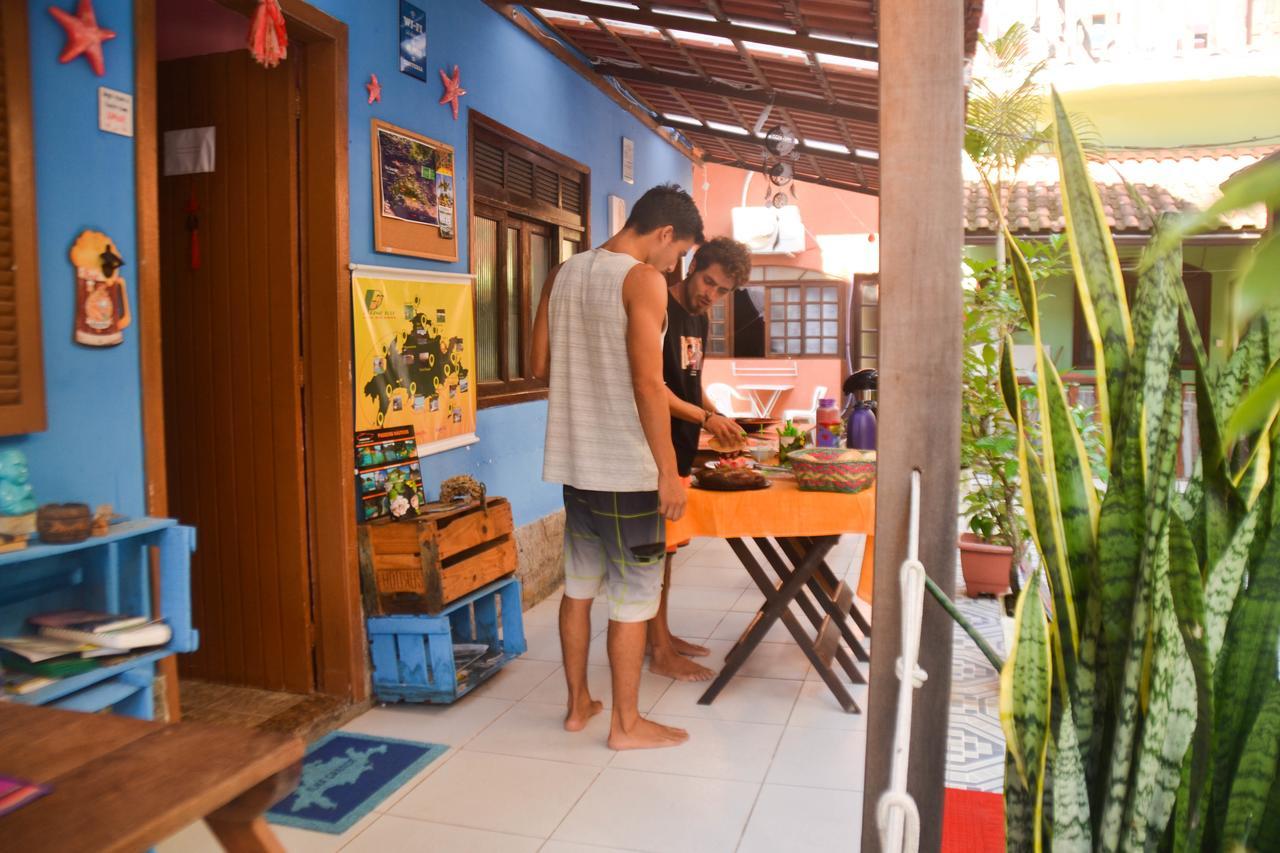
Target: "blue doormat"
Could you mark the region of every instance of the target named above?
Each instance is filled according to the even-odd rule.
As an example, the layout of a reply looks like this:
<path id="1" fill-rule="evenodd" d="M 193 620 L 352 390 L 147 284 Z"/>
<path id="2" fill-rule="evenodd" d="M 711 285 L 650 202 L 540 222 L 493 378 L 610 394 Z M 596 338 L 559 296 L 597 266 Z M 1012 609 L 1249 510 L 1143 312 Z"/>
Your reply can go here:
<path id="1" fill-rule="evenodd" d="M 270 823 L 334 834 L 343 833 L 449 748 L 442 745 L 340 732 L 332 732 L 314 743 L 307 750 L 300 781 L 295 791 L 266 813 Z"/>

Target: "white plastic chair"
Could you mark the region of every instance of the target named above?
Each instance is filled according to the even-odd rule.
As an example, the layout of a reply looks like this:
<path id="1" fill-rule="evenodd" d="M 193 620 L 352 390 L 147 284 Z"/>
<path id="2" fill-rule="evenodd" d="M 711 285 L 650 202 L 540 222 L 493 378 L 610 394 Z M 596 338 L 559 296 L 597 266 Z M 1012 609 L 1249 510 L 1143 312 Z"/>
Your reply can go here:
<path id="1" fill-rule="evenodd" d="M 719 413 L 728 417 L 750 417 L 755 415 L 754 406 L 749 398 L 743 395 L 731 386 L 725 383 L 712 383 L 705 388 L 705 393 Z M 740 400 L 747 403 L 749 407 L 746 411 L 735 410 L 734 400 Z"/>
<path id="2" fill-rule="evenodd" d="M 820 400 L 827 395 L 827 386 L 815 386 L 811 407 L 807 409 L 793 409 L 784 411 L 784 419 L 794 421 L 816 422 L 816 413 Z"/>

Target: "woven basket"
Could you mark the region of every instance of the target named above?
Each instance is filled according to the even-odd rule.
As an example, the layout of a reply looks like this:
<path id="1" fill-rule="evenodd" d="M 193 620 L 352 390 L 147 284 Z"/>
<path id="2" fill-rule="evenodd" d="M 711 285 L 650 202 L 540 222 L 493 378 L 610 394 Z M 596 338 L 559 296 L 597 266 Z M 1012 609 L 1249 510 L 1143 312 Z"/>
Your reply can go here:
<path id="1" fill-rule="evenodd" d="M 875 452 L 849 449 L 827 448 L 810 448 L 790 454 L 789 459 L 800 490 L 856 493 L 865 490 L 874 483 L 876 469 Z"/>

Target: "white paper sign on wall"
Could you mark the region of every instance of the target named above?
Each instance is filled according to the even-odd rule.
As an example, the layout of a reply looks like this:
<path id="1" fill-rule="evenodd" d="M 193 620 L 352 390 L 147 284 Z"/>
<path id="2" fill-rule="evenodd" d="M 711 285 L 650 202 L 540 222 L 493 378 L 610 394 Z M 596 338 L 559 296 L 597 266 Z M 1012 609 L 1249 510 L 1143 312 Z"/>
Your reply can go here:
<path id="1" fill-rule="evenodd" d="M 635 149 L 634 142 L 631 138 L 622 137 L 622 178 L 625 183 L 630 184 L 635 184 L 634 168 L 635 164 Z"/>
<path id="2" fill-rule="evenodd" d="M 608 196 L 609 214 L 609 222 L 610 236 L 616 235 L 624 226 L 626 219 L 626 203 L 624 199 L 618 196 L 612 194 Z"/>
<path id="3" fill-rule="evenodd" d="M 215 163 L 215 127 L 202 127 L 170 131 L 164 133 L 164 175 L 169 176 L 213 172 Z"/>
<path id="4" fill-rule="evenodd" d="M 99 127 L 101 131 L 112 133 L 132 138 L 134 134 L 133 121 L 133 96 L 128 93 L 99 86 Z"/>

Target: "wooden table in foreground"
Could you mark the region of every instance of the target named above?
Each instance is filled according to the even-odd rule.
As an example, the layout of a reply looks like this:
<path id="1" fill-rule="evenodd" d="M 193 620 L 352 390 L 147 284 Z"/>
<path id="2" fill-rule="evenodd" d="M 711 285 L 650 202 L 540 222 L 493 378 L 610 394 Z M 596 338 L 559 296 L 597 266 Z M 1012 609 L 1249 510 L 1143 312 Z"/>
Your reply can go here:
<path id="1" fill-rule="evenodd" d="M 791 477 L 774 478 L 770 488 L 754 491 L 721 492 L 690 488 L 685 517 L 668 526 L 668 542 L 680 542 L 697 537 L 725 538 L 766 600 L 726 658 L 724 667 L 698 701 L 709 705 L 753 652 L 776 621 L 781 620 L 846 712 L 859 713 L 859 708 L 831 666 L 834 660 L 855 684 L 867 681 L 857 663 L 870 659 L 853 626 L 868 638 L 871 628 L 853 602 L 853 591 L 833 573 L 825 558 L 843 533 L 862 533 L 867 535 L 858 594 L 869 591 L 873 573 L 875 510 L 875 486 L 858 494 L 801 491 Z M 779 580 L 770 577 L 745 542 L 751 538 Z M 789 608 L 793 601 L 813 627 L 811 634 Z M 842 639 L 858 662 L 839 644 Z"/>
<path id="2" fill-rule="evenodd" d="M 285 735 L 194 723 L 163 724 L 106 714 L 88 714 L 0 702 L 0 773 L 54 786 L 49 794 L 0 819 L 0 847 L 16 851 L 87 851 L 143 851 L 203 818 L 226 849 L 233 851 L 274 851 L 283 850 L 265 822 L 264 812 L 296 786 L 305 749 L 301 740 Z"/>

